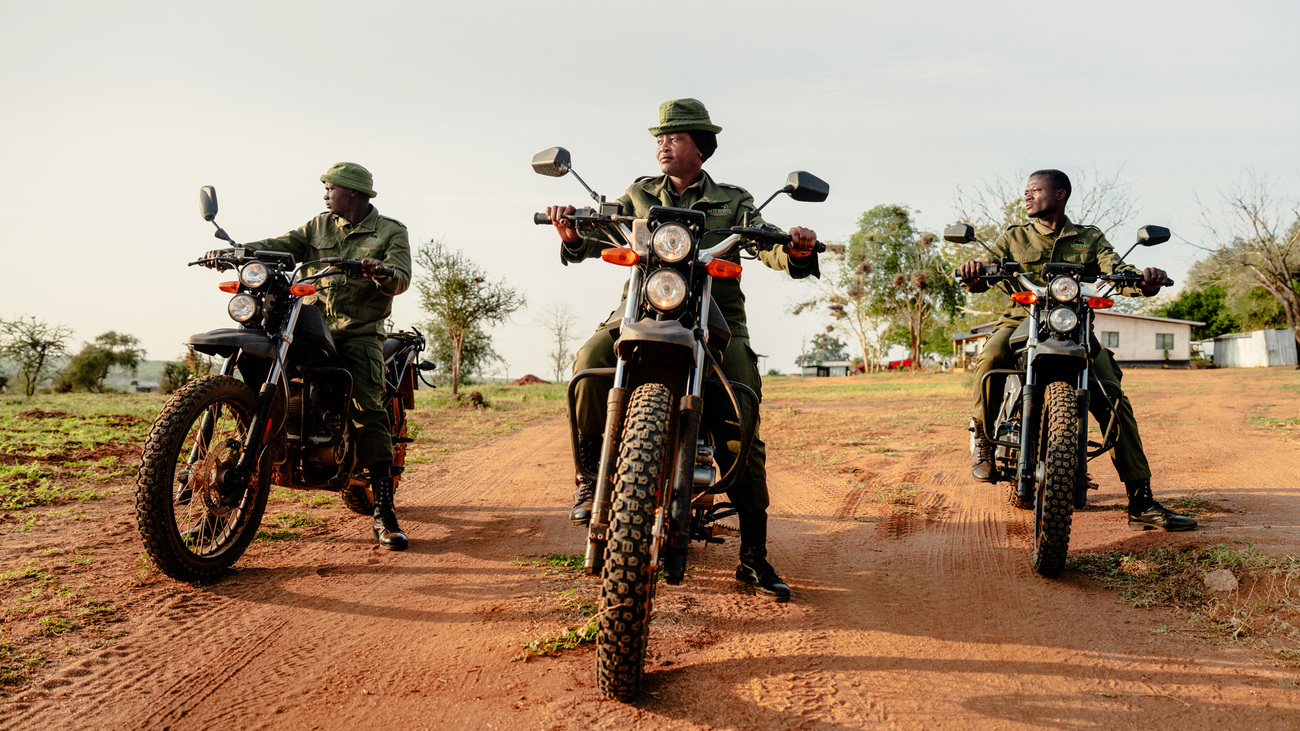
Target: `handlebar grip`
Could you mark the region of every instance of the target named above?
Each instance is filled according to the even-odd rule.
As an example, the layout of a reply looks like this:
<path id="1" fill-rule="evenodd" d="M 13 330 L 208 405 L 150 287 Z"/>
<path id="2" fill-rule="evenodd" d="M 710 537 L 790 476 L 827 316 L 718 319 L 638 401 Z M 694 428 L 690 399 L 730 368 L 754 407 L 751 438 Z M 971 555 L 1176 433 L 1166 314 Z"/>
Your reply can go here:
<path id="1" fill-rule="evenodd" d="M 817 241 L 814 248 L 814 252 L 818 253 L 822 253 L 826 251 L 826 247 L 824 243 Z"/>
<path id="2" fill-rule="evenodd" d="M 1170 286 L 1174 285 L 1174 280 L 1170 279 L 1171 278 L 1166 278 L 1162 286 Z"/>
<path id="3" fill-rule="evenodd" d="M 390 278 L 396 275 L 396 271 L 392 268 L 384 267 L 381 271 L 381 276 L 386 278 Z"/>
<path id="4" fill-rule="evenodd" d="M 546 214 L 544 213 L 534 213 L 533 220 L 535 225 L 548 225 L 551 223 Z"/>

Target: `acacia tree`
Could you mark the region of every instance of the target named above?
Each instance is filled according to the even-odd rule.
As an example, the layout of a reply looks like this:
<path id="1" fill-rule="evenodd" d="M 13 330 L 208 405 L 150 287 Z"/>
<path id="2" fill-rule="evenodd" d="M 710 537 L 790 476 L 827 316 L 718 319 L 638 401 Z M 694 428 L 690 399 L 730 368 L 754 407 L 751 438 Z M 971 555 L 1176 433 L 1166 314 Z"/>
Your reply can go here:
<path id="1" fill-rule="evenodd" d="M 875 312 L 866 285 L 866 278 L 873 269 L 869 261 L 850 258 L 843 244 L 828 244 L 822 260 L 822 266 L 827 275 L 816 281 L 817 293 L 814 297 L 795 306 L 792 312 L 797 315 L 823 304 L 838 327 L 846 329 L 857 339 L 865 368 L 870 372 L 878 369 L 886 347 L 885 336 L 889 329 L 890 319 Z"/>
<path id="2" fill-rule="evenodd" d="M 139 340 L 133 335 L 108 331 L 96 337 L 93 342 L 83 344 L 82 349 L 74 356 L 55 381 L 54 388 L 61 393 L 78 389 L 102 393 L 104 389 L 104 381 L 112 368 L 118 367 L 134 373 L 146 352 L 139 347 Z"/>
<path id="3" fill-rule="evenodd" d="M 0 320 L 0 355 L 16 364 L 23 383 L 24 395 L 31 398 L 36 389 L 50 374 L 53 369 L 53 361 L 67 354 L 67 343 L 73 332 L 71 328 L 61 325 L 51 325 L 32 316 L 21 316 L 13 320 Z"/>
<path id="4" fill-rule="evenodd" d="M 1278 199 L 1268 179 L 1251 175 L 1246 180 L 1221 194 L 1222 203 L 1226 208 L 1226 223 L 1220 224 L 1207 205 L 1201 204 L 1202 216 L 1214 242 L 1214 255 L 1221 263 L 1219 271 L 1225 281 L 1246 285 L 1243 289 L 1260 288 L 1277 301 L 1287 325 L 1295 335 L 1297 351 L 1300 354 L 1300 205 L 1293 201 L 1284 203 Z"/>
<path id="5" fill-rule="evenodd" d="M 549 330 L 556 348 L 548 353 L 554 373 L 554 380 L 558 383 L 566 380 L 565 373 L 571 366 L 575 354 L 570 349 L 575 338 L 573 331 L 577 324 L 577 315 L 566 301 L 560 301 L 552 304 L 537 317 L 537 323 Z"/>
<path id="6" fill-rule="evenodd" d="M 419 248 L 415 262 L 426 271 L 416 278 L 422 309 L 431 316 L 431 327 L 445 335 L 450 352 L 452 395 L 458 395 L 462 375 L 463 359 L 467 337 L 477 334 L 484 338 L 487 352 L 492 351 L 484 327 L 503 323 L 517 310 L 525 304 L 525 296 L 505 283 L 489 281 L 485 270 L 462 253 L 452 249 L 440 240 L 433 240 Z"/>
<path id="7" fill-rule="evenodd" d="M 854 261 L 866 262 L 862 281 L 870 312 L 889 317 L 906 333 L 906 344 L 911 352 L 914 369 L 919 368 L 925 335 L 938 315 L 954 313 L 963 295 L 950 275 L 953 267 L 940 240 L 932 234 L 918 231 L 913 224 L 911 210 L 903 205 L 880 205 L 864 213 L 859 222 L 859 230 L 850 236 L 845 255 Z"/>

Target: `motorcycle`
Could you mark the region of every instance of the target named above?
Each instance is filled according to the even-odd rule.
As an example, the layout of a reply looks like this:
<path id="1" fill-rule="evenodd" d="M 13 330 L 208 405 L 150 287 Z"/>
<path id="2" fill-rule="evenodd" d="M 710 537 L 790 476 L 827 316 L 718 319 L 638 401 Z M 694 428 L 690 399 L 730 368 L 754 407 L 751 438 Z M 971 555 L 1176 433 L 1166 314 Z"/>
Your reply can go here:
<path id="1" fill-rule="evenodd" d="M 626 300 L 614 333 L 616 366 L 584 370 L 574 375 L 567 392 L 575 469 L 596 484 L 584 562 L 585 570 L 603 578 L 597 614 L 597 680 L 601 691 L 611 697 L 630 702 L 639 693 L 656 582 L 662 566 L 664 582 L 676 586 L 684 579 L 690 541 L 722 542 L 720 521 L 737 513 L 730 503 L 714 500 L 734 485 L 745 469 L 756 429 L 759 399 L 752 389 L 724 377 L 719 361 L 732 334 L 711 295 L 713 279 L 740 277 L 742 265 L 723 256 L 745 238 L 764 251 L 790 242 L 792 238 L 771 227 L 751 226 L 752 217 L 782 192 L 797 201 L 818 202 L 828 197 L 829 185 L 807 172 L 791 172 L 784 186 L 744 219 L 744 226 L 707 230 L 704 211 L 656 206 L 643 218 L 620 215 L 620 205 L 597 194 L 573 173 L 597 204 L 565 216 L 580 233 L 603 236 L 615 244 L 601 252 L 604 261 L 629 268 Z M 598 472 L 593 475 L 578 456 L 576 386 L 587 378 L 611 381 Z M 714 444 L 704 412 L 705 389 L 722 389 L 741 432 L 739 454 L 721 475 Z M 531 165 L 537 173 L 556 178 L 573 172 L 568 151 L 557 146 L 536 154 Z M 706 249 L 704 239 L 717 233 L 727 237 Z M 534 224 L 549 225 L 546 214 L 536 213 Z"/>
<path id="2" fill-rule="evenodd" d="M 136 510 L 141 538 L 148 556 L 163 573 L 178 580 L 193 581 L 217 576 L 238 561 L 259 528 L 271 484 L 296 489 L 318 489 L 338 492 L 343 503 L 356 514 L 373 513 L 373 493 L 367 477 L 358 470 L 348 414 L 353 376 L 343 367 L 333 339 L 319 310 L 301 299 L 327 288 L 332 277 L 361 277 L 361 261 L 333 258 L 312 263 L 323 268 L 310 275 L 286 253 L 239 247 L 214 220 L 218 209 L 215 189 L 205 185 L 199 194 L 202 217 L 216 226 L 215 236 L 233 247 L 190 263 L 238 273 L 238 279 L 219 284 L 219 290 L 233 295 L 226 310 L 238 326 L 195 334 L 187 342 L 196 351 L 225 359 L 218 373 L 190 381 L 173 395 L 156 418 L 145 442 L 136 487 Z M 414 407 L 414 391 L 434 364 L 417 361 L 426 341 L 415 328 L 390 334 L 383 344 L 386 404 L 394 440 L 393 487 L 399 484 L 408 445 L 406 410 Z"/>
<path id="3" fill-rule="evenodd" d="M 999 256 L 976 236 L 972 226 L 962 223 L 944 229 L 945 241 L 960 244 L 979 243 L 996 259 L 977 277 L 961 280 L 965 286 L 980 280 L 1007 293 L 1014 302 L 1029 307 L 1029 313 L 1009 339 L 1018 368 L 989 370 L 979 385 L 984 395 L 983 436 L 995 445 L 993 482 L 1007 481 L 1007 499 L 1014 507 L 1035 511 L 1030 564 L 1037 573 L 1050 578 L 1064 570 L 1074 510 L 1086 506 L 1088 462 L 1113 448 L 1118 438 L 1116 406 L 1121 395 L 1120 384 L 1096 378 L 1090 371 L 1091 360 L 1102 348 L 1093 331 L 1093 312 L 1114 306 L 1110 294 L 1117 288 L 1139 285 L 1144 279 L 1140 273 L 1118 270 L 1118 262 L 1111 273 L 1098 272 L 1096 265 L 1056 262 L 1043 264 L 1040 275 L 1046 286 L 1036 285 L 1021 272 L 1019 263 Z M 1168 228 L 1148 225 L 1138 231 L 1137 240 L 1120 262 L 1137 246 L 1156 246 L 1171 238 Z M 1088 415 L 1091 410 L 1100 428 L 1100 441 L 1088 440 Z M 972 428 L 971 447 L 975 449 L 975 435 Z"/>

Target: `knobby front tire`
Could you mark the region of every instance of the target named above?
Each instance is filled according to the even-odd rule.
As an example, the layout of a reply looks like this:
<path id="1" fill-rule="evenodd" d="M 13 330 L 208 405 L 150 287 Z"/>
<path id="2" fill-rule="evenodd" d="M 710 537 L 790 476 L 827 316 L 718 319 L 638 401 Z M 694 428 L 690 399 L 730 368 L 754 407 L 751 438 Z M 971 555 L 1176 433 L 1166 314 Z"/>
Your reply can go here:
<path id="1" fill-rule="evenodd" d="M 222 487 L 220 475 L 234 466 L 257 407 L 257 398 L 250 386 L 230 376 L 210 375 L 192 381 L 173 395 L 154 422 L 144 446 L 136 487 L 136 510 L 139 530 L 147 555 L 164 574 L 181 581 L 195 581 L 215 577 L 237 562 L 257 532 L 268 496 L 271 470 L 265 458 L 240 490 L 233 492 Z"/>
<path id="2" fill-rule="evenodd" d="M 660 384 L 645 384 L 633 391 L 626 413 L 610 512 L 610 524 L 602 574 L 603 581 L 597 618 L 597 680 L 602 693 L 622 701 L 631 701 L 637 696 L 643 672 L 652 602 L 654 577 L 651 566 L 656 511 L 668 472 L 669 432 L 673 401 L 670 391 Z"/>
<path id="3" fill-rule="evenodd" d="M 1035 518 L 1031 565 L 1042 576 L 1053 577 L 1059 574 L 1065 566 L 1072 523 L 1073 497 L 1078 459 L 1077 453 L 1080 415 L 1074 390 L 1067 382 L 1050 383 L 1046 390 L 1043 413 L 1043 443 L 1042 458 L 1044 469 L 1044 477 L 1035 496 Z"/>

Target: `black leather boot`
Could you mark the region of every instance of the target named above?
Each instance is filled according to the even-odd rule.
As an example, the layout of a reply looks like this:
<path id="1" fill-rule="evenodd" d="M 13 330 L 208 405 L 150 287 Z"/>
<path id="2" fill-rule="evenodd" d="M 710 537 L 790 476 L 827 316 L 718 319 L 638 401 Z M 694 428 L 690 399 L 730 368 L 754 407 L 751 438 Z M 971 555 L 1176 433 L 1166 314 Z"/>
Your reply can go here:
<path id="1" fill-rule="evenodd" d="M 1197 521 L 1192 517 L 1175 513 L 1166 509 L 1154 500 L 1149 480 L 1138 480 L 1124 483 L 1129 497 L 1128 515 L 1130 529 L 1143 531 L 1157 529 L 1171 532 L 1190 531 L 1197 527 Z"/>
<path id="2" fill-rule="evenodd" d="M 578 526 L 586 526 L 590 521 L 595 489 L 595 480 L 585 478 L 580 470 L 575 476 L 574 504 L 570 514 L 571 524 Z M 579 459 L 584 468 L 598 475 L 601 449 L 601 441 L 597 439 L 582 439 L 579 443 Z"/>
<path id="3" fill-rule="evenodd" d="M 766 558 L 766 540 L 767 516 L 765 512 L 741 511 L 738 515 L 741 537 L 740 562 L 735 575 L 739 581 L 753 588 L 756 596 L 769 601 L 788 602 L 791 594 L 789 587 L 777 574 Z"/>
<path id="4" fill-rule="evenodd" d="M 374 497 L 374 516 L 373 531 L 376 541 L 388 549 L 396 551 L 405 550 L 408 546 L 407 538 L 398 525 L 394 509 L 394 488 L 392 480 L 390 463 L 385 462 L 373 465 L 367 469 Z"/>
<path id="5" fill-rule="evenodd" d="M 972 444 L 971 448 L 972 456 L 971 467 L 972 475 L 976 480 L 989 483 L 996 482 L 994 471 L 994 456 L 995 446 L 984 435 L 981 423 L 971 420 L 969 428 L 972 432 Z"/>

